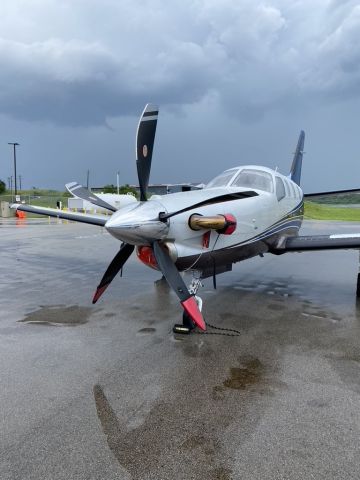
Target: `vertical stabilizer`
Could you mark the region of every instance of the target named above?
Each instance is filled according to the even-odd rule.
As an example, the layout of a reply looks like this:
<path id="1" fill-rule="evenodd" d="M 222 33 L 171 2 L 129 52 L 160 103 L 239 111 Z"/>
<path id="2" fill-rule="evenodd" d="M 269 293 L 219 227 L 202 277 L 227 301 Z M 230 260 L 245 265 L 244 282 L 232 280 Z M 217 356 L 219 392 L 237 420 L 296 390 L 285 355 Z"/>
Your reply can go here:
<path id="1" fill-rule="evenodd" d="M 305 135 L 304 131 L 301 131 L 299 137 L 294 155 L 294 156 L 289 176 L 296 184 L 300 185 L 301 174 L 303 154 L 304 152 L 304 145 Z"/>

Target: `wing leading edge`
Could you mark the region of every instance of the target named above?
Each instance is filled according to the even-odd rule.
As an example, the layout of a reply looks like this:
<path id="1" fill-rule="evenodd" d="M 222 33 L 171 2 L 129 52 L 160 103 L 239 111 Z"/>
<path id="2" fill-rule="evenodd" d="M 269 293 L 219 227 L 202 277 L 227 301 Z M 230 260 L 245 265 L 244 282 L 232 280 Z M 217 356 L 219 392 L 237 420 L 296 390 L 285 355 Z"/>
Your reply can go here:
<path id="1" fill-rule="evenodd" d="M 345 194 L 349 194 L 356 193 L 360 194 L 360 189 L 349 189 L 347 190 L 343 190 L 329 191 L 313 193 L 305 193 L 304 196 L 306 198 L 314 198 L 318 197 L 334 195 Z"/>
<path id="2" fill-rule="evenodd" d="M 271 253 L 280 254 L 288 252 L 298 252 L 322 250 L 341 249 L 360 249 L 360 233 L 356 233 L 352 234 L 342 234 L 320 235 L 307 236 L 287 237 L 284 243 L 281 247 L 271 248 Z"/>
<path id="3" fill-rule="evenodd" d="M 56 209 L 41 207 L 34 206 L 23 204 L 12 204 L 11 208 L 21 211 L 54 217 L 95 225 L 100 226 L 104 226 L 107 221 L 110 217 L 103 215 L 93 215 L 81 213 L 73 212 L 67 212 Z"/>

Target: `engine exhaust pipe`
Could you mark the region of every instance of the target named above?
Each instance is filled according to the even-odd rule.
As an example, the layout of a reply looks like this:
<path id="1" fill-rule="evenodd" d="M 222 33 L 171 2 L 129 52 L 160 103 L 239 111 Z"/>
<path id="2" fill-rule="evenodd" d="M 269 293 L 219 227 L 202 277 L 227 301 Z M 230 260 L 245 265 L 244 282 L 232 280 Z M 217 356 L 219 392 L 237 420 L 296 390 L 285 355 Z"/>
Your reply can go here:
<path id="1" fill-rule="evenodd" d="M 235 217 L 231 214 L 208 216 L 203 216 L 199 214 L 192 214 L 189 219 L 189 227 L 193 230 L 197 231 L 202 229 L 209 230 L 216 230 L 218 233 L 228 235 L 232 234 L 235 231 L 237 223 Z"/>

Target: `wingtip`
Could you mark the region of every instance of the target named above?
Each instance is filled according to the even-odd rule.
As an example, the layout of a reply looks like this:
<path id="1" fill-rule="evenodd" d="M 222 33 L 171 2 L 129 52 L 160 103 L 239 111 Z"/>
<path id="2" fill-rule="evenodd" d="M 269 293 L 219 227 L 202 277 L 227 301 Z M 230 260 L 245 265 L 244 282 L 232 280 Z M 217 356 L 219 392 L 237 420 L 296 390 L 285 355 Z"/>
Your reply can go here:
<path id="1" fill-rule="evenodd" d="M 67 189 L 69 193 L 73 193 L 72 192 L 71 190 L 76 186 L 79 185 L 77 181 L 76 183 L 75 181 L 73 182 L 69 182 L 65 184 L 65 188 Z"/>

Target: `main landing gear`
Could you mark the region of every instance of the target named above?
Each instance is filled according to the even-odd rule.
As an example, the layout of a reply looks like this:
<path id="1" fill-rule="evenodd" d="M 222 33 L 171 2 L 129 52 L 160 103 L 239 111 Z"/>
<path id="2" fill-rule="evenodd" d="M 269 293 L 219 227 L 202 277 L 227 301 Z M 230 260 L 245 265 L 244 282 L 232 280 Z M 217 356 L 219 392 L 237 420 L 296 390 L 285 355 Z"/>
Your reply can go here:
<path id="1" fill-rule="evenodd" d="M 184 311 L 182 319 L 184 323 L 180 324 L 175 324 L 173 328 L 173 332 L 179 334 L 189 334 L 196 326 L 190 316 Z M 200 278 L 200 272 L 193 272 L 193 277 L 188 289 L 190 294 L 193 295 L 197 303 L 199 310 L 202 311 L 202 299 L 198 296 L 196 294 L 198 290 L 202 285 Z"/>

